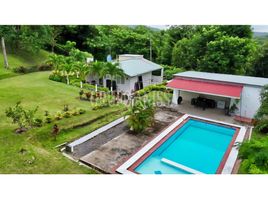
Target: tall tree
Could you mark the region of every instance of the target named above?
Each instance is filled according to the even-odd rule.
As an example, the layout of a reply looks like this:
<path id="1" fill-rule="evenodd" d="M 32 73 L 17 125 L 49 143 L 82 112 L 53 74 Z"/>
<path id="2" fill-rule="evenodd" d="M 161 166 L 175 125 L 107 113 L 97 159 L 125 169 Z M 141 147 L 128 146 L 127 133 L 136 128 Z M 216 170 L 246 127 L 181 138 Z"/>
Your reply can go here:
<path id="1" fill-rule="evenodd" d="M 220 73 L 235 74 L 240 74 L 244 75 L 252 66 L 255 60 L 256 56 L 257 45 L 249 39 L 234 37 L 223 36 L 219 39 L 208 43 L 207 48 L 206 54 L 201 59 L 198 66 L 198 70 L 204 71 Z"/>
<path id="2" fill-rule="evenodd" d="M 267 42 L 263 44 L 260 49 L 260 55 L 257 60 L 253 68 L 248 73 L 248 75 L 252 75 L 255 76 L 268 78 L 268 42 Z"/>
<path id="3" fill-rule="evenodd" d="M 9 69 L 8 68 L 9 66 L 8 63 L 7 53 L 6 52 L 5 41 L 4 37 L 1 37 L 1 43 L 4 59 L 4 64 L 5 68 Z"/>
<path id="4" fill-rule="evenodd" d="M 49 25 L 49 30 L 48 43 L 51 47 L 51 52 L 54 53 L 54 51 L 59 39 L 59 37 L 61 34 L 63 30 L 63 26 L 58 26 L 60 25 L 54 26 L 56 25 L 51 25 L 50 27 Z"/>

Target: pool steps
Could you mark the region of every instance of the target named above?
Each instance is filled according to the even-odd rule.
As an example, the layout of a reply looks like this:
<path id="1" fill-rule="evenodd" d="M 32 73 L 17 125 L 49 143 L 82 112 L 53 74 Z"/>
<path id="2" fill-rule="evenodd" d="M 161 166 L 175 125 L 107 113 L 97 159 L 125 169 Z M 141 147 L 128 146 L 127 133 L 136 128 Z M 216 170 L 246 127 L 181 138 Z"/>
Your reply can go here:
<path id="1" fill-rule="evenodd" d="M 187 172 L 194 174 L 206 174 L 199 171 L 193 169 L 183 165 L 167 159 L 166 158 L 162 158 L 161 161 L 162 162 L 169 165 L 174 167 L 177 168 L 181 169 Z"/>

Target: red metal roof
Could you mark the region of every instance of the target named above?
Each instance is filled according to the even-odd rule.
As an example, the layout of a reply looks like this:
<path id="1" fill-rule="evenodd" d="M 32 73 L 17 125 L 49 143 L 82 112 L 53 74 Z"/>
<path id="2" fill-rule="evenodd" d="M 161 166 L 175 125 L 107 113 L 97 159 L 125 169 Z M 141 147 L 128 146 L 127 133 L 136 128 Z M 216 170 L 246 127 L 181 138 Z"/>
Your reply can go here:
<path id="1" fill-rule="evenodd" d="M 196 80 L 184 78 L 174 78 L 174 79 L 170 81 L 167 85 L 167 87 L 179 89 L 185 91 L 214 95 L 219 96 L 229 97 L 236 98 L 240 98 L 241 90 L 242 92 L 243 87 L 242 85 L 232 84 L 219 82 L 213 81 L 200 80 Z"/>

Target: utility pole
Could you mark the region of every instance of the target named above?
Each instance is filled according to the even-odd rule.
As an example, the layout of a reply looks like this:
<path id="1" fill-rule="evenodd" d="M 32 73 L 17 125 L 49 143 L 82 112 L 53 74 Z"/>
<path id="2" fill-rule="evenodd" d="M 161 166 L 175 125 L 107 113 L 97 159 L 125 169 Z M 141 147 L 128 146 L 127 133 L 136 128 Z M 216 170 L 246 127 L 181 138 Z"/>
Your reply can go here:
<path id="1" fill-rule="evenodd" d="M 8 60 L 7 57 L 5 44 L 4 37 L 1 37 L 1 41 L 3 53 L 4 59 L 4 65 L 7 70 L 9 66 L 8 64 Z"/>
<path id="2" fill-rule="evenodd" d="M 151 38 L 149 39 L 150 41 L 150 61 L 152 61 L 152 47 Z"/>

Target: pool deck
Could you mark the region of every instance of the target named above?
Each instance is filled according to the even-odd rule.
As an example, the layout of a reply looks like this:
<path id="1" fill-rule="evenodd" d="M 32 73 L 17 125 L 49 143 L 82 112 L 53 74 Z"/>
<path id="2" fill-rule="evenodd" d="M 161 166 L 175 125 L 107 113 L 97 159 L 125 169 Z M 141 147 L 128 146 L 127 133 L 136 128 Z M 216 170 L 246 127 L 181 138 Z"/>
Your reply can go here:
<path id="1" fill-rule="evenodd" d="M 215 108 L 214 109 L 208 108 L 205 110 L 199 107 L 196 107 L 190 104 L 190 102 L 186 101 L 185 101 L 181 103 L 183 104 L 178 105 L 172 104 L 171 107 L 179 112 L 186 114 L 199 116 L 202 117 L 211 119 L 228 123 L 234 124 L 241 125 L 241 123 L 235 120 L 234 117 L 230 116 L 226 116 L 223 109 L 219 109 Z"/>

